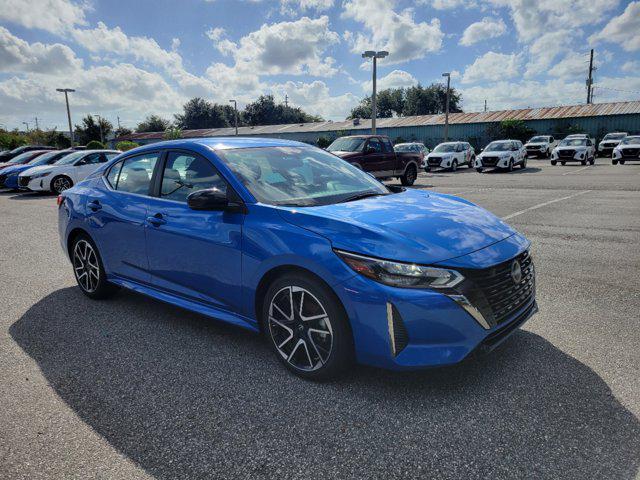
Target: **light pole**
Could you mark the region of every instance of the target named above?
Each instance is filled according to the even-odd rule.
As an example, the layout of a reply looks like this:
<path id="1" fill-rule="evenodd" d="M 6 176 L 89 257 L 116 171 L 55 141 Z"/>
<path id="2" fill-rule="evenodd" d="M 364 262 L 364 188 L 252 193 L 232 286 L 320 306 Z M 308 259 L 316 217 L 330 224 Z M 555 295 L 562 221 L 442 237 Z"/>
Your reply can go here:
<path id="1" fill-rule="evenodd" d="M 24 122 L 23 120 L 22 125 L 23 123 L 26 127 L 26 131 L 28 134 L 29 130 L 29 124 L 28 122 Z"/>
<path id="2" fill-rule="evenodd" d="M 450 91 L 450 73 L 443 73 L 442 76 L 447 78 L 446 102 L 445 113 L 444 141 L 447 142 L 448 140 L 449 114 Z"/>
<path id="3" fill-rule="evenodd" d="M 233 100 L 229 100 L 229 102 L 234 104 L 234 115 L 235 131 L 235 135 L 238 136 L 238 116 L 237 105 L 237 101 L 232 99 Z"/>
<path id="4" fill-rule="evenodd" d="M 68 93 L 76 92 L 74 89 L 66 88 L 59 88 L 55 91 L 62 92 L 65 94 L 66 107 L 67 111 L 68 122 L 70 138 L 70 146 L 73 147 L 74 143 L 74 137 L 71 120 L 69 104 L 68 97 Z"/>
<path id="5" fill-rule="evenodd" d="M 99 118 L 98 119 L 98 123 L 100 134 L 100 141 L 103 145 L 104 143 L 103 135 L 102 122 L 102 118 L 101 116 L 96 114 L 91 116 Z"/>
<path id="6" fill-rule="evenodd" d="M 377 58 L 383 58 L 389 55 L 389 51 L 366 51 L 362 53 L 362 58 L 373 58 L 372 87 L 372 111 L 371 118 L 372 124 L 371 128 L 372 134 L 376 134 L 376 91 L 377 62 Z"/>

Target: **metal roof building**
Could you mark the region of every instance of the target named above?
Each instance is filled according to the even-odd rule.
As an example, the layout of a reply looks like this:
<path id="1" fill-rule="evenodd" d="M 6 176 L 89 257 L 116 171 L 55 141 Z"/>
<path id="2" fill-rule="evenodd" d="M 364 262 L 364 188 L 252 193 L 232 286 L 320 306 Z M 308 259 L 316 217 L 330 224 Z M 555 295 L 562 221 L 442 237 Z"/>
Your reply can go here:
<path id="1" fill-rule="evenodd" d="M 623 102 L 526 109 L 468 113 L 450 113 L 449 118 L 449 139 L 468 140 L 476 146 L 482 146 L 491 139 L 490 127 L 503 120 L 522 120 L 538 134 L 550 134 L 561 137 L 571 131 L 579 130 L 596 138 L 602 137 L 605 133 L 613 131 L 625 131 L 631 133 L 640 133 L 640 101 Z M 331 140 L 339 136 L 370 133 L 371 123 L 370 119 L 360 119 L 336 122 L 328 121 L 311 123 L 239 127 L 238 132 L 241 136 L 258 136 L 282 138 L 310 143 L 316 143 L 319 138 L 323 137 Z M 377 119 L 377 133 L 389 136 L 392 140 L 421 141 L 431 147 L 443 140 L 445 114 L 414 116 Z M 185 130 L 181 133 L 184 138 L 194 138 L 224 136 L 234 136 L 235 128 L 215 128 L 213 129 Z M 115 139 L 113 143 L 123 140 L 130 140 L 140 144 L 154 143 L 163 140 L 163 132 L 135 133 Z"/>

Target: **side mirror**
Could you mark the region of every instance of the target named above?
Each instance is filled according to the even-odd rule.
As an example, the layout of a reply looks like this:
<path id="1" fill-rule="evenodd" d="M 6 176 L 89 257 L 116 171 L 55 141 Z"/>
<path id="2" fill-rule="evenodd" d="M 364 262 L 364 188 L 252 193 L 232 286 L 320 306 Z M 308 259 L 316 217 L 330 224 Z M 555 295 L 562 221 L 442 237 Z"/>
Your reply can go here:
<path id="1" fill-rule="evenodd" d="M 200 190 L 192 193 L 187 198 L 188 207 L 194 210 L 200 210 L 219 211 L 224 210 L 228 207 L 229 201 L 226 192 L 214 187 L 214 188 Z"/>

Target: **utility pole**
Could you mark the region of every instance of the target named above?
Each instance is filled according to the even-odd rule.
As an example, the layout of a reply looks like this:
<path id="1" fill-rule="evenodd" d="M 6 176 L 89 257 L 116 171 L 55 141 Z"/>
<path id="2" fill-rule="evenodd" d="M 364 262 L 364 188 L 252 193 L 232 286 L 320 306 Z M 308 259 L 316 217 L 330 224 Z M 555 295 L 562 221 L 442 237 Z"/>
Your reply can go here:
<path id="1" fill-rule="evenodd" d="M 487 101 L 485 98 L 484 103 L 484 112 L 487 112 Z"/>
<path id="2" fill-rule="evenodd" d="M 121 129 L 120 119 L 118 115 L 117 118 L 118 130 L 122 130 Z"/>
<path id="3" fill-rule="evenodd" d="M 443 77 L 447 77 L 446 101 L 445 112 L 445 118 L 444 137 L 444 141 L 447 142 L 448 140 L 449 115 L 450 93 L 450 73 L 447 72 L 442 74 Z"/>
<path id="4" fill-rule="evenodd" d="M 376 91 L 377 83 L 377 58 L 384 58 L 390 54 L 386 51 L 365 51 L 362 55 L 363 58 L 373 58 L 372 85 L 372 98 L 371 129 L 372 134 L 376 135 L 377 102 Z"/>
<path id="5" fill-rule="evenodd" d="M 285 94 L 285 98 L 284 102 L 285 104 L 285 108 L 288 108 L 288 96 L 289 95 Z"/>
<path id="6" fill-rule="evenodd" d="M 69 130 L 70 140 L 70 144 L 72 148 L 74 144 L 74 137 L 71 120 L 69 104 L 68 97 L 68 93 L 75 92 L 75 90 L 66 88 L 67 89 L 62 89 L 58 88 L 60 89 L 55 89 L 59 92 L 63 92 L 65 95 L 66 106 L 67 112 Z"/>
<path id="7" fill-rule="evenodd" d="M 587 104 L 591 104 L 592 102 L 592 95 L 593 75 L 594 66 L 593 68 L 594 49 L 591 49 L 590 54 L 590 58 L 588 75 L 587 82 Z"/>
<path id="8" fill-rule="evenodd" d="M 229 100 L 229 102 L 234 104 L 234 117 L 235 131 L 235 135 L 238 136 L 238 118 L 237 101 L 233 99 L 231 100 Z M 286 99 L 285 102 L 286 104 Z"/>
<path id="9" fill-rule="evenodd" d="M 39 126 L 38 119 L 36 116 L 35 119 L 36 130 L 39 130 Z"/>

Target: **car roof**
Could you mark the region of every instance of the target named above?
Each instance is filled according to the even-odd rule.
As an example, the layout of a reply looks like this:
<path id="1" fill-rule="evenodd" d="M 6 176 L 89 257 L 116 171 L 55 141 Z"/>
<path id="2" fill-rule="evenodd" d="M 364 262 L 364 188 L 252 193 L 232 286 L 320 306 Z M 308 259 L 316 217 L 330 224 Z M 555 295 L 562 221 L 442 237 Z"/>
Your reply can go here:
<path id="1" fill-rule="evenodd" d="M 164 141 L 141 146 L 127 152 L 141 152 L 160 149 L 180 149 L 182 148 L 187 149 L 196 147 L 205 148 L 211 150 L 225 150 L 243 148 L 276 147 L 312 147 L 306 143 L 275 138 L 257 137 L 239 137 L 215 137 L 192 139 L 184 139 Z"/>

